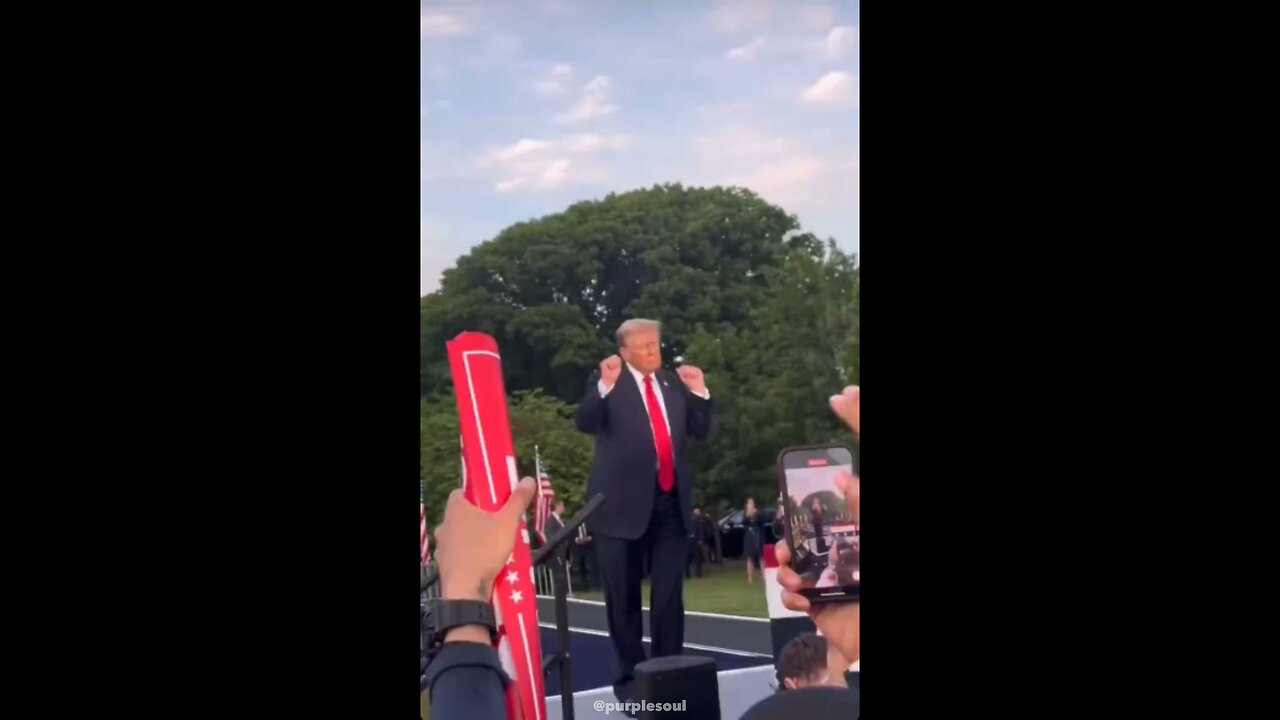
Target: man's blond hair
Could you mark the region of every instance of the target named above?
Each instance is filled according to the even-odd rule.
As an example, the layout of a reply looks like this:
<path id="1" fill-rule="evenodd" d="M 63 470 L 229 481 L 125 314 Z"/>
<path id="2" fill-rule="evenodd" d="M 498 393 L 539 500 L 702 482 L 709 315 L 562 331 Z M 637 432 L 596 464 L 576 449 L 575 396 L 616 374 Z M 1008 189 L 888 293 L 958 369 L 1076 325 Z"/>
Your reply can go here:
<path id="1" fill-rule="evenodd" d="M 636 318 L 624 321 L 618 328 L 616 332 L 616 339 L 619 347 L 625 346 L 627 338 L 631 333 L 648 330 L 652 330 L 660 335 L 661 331 L 661 322 L 653 320 Z"/>

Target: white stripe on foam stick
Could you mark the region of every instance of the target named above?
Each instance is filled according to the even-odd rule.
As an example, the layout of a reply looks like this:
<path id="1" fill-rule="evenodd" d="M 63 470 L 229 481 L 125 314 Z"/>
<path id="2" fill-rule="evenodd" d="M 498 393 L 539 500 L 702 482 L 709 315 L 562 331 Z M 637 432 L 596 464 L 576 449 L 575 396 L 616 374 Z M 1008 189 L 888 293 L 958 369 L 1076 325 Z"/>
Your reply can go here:
<path id="1" fill-rule="evenodd" d="M 519 623 L 527 669 L 530 683 L 529 685 L 530 693 L 535 695 L 533 704 L 535 713 L 535 720 L 541 720 L 541 714 L 540 705 L 542 704 L 536 696 L 538 685 L 534 672 L 529 649 L 529 641 L 523 614 L 518 612 L 517 616 Z"/>
<path id="2" fill-rule="evenodd" d="M 500 359 L 497 354 L 487 350 L 463 351 L 464 368 L 467 376 L 469 394 L 477 427 L 477 433 L 479 437 L 484 465 L 488 479 L 492 502 L 497 505 L 496 491 L 487 453 L 487 449 L 483 427 L 481 423 L 472 375 L 469 363 L 469 355 L 485 355 Z"/>

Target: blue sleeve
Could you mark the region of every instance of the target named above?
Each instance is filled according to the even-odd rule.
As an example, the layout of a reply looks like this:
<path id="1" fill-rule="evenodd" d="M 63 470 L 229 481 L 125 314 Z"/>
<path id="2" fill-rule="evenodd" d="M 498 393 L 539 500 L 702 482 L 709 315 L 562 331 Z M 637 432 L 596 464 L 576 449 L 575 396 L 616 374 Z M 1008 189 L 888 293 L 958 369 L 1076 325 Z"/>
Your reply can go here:
<path id="1" fill-rule="evenodd" d="M 687 422 L 688 434 L 699 440 L 705 441 L 711 438 L 714 426 L 713 407 L 713 401 L 699 397 L 686 389 L 687 405 Z"/>
<path id="2" fill-rule="evenodd" d="M 598 372 L 589 377 L 586 392 L 578 408 L 575 418 L 575 424 L 580 431 L 589 434 L 597 434 L 607 421 L 607 406 L 606 399 L 600 397 L 598 386 L 600 376 Z"/>
<path id="3" fill-rule="evenodd" d="M 427 669 L 427 682 L 432 718 L 440 720 L 506 720 L 505 687 L 509 681 L 499 662 L 496 651 L 492 647 L 471 642 L 445 643 Z"/>

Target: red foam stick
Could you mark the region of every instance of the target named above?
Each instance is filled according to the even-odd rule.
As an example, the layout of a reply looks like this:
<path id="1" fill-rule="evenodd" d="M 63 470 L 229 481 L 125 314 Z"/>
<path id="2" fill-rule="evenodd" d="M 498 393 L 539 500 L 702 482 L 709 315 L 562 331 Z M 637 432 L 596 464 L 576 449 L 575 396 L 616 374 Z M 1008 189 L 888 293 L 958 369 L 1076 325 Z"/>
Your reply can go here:
<path id="1" fill-rule="evenodd" d="M 461 432 L 464 494 L 467 500 L 481 509 L 492 512 L 504 506 L 519 480 L 510 429 L 500 355 L 495 339 L 483 333 L 463 332 L 446 344 L 458 408 Z M 499 627 L 499 638 L 496 645 L 502 665 L 512 681 L 507 690 L 508 717 L 512 720 L 546 720 L 546 712 L 539 630 L 528 532 L 525 521 L 521 518 L 513 554 L 494 582 L 492 600 Z"/>

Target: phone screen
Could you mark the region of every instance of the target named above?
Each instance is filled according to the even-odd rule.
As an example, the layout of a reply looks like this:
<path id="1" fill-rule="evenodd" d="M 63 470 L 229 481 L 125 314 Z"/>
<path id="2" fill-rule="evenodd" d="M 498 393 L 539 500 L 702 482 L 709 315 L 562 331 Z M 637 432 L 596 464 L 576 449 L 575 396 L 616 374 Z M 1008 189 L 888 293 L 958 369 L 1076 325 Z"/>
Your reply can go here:
<path id="1" fill-rule="evenodd" d="M 801 578 L 803 585 L 802 593 L 812 600 L 857 599 L 860 582 L 860 555 L 859 528 L 848 510 L 844 494 L 838 489 L 835 480 L 842 473 L 852 473 L 854 457 L 848 448 L 840 446 L 783 450 L 779 461 L 785 507 L 784 518 L 792 558 L 791 567 Z"/>

